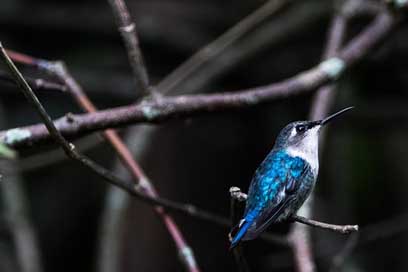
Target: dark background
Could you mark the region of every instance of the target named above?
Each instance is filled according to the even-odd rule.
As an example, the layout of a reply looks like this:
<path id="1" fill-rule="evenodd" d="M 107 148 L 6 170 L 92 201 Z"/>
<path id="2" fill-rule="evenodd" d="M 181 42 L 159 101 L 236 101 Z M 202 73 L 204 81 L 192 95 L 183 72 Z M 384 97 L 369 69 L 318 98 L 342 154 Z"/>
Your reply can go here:
<path id="1" fill-rule="evenodd" d="M 339 80 L 335 104 L 331 111 L 351 105 L 357 107 L 345 117 L 329 127 L 325 148 L 322 153 L 314 217 L 326 222 L 359 224 L 362 228 L 360 242 L 345 263 L 343 271 L 406 271 L 407 263 L 406 204 L 408 188 L 408 143 L 408 95 L 408 31 L 403 24 L 366 58 L 351 69 Z M 243 110 L 205 115 L 183 120 L 173 120 L 160 125 L 145 142 L 143 156 L 136 156 L 162 195 L 168 198 L 193 204 L 227 216 L 229 212 L 229 186 L 238 186 L 246 191 L 253 172 L 272 146 L 279 130 L 290 121 L 308 118 L 312 95 L 302 95 Z M 2 0 L 0 6 L 0 38 L 6 47 L 47 59 L 62 59 L 99 108 L 107 108 L 134 102 L 140 93 L 135 89 L 125 50 L 107 1 L 86 0 L 66 1 Z M 105 183 L 87 170 L 68 160 L 51 146 L 21 150 L 18 165 L 22 172 L 32 220 L 37 231 L 45 271 L 97 271 L 99 232 L 107 187 Z M 324 47 L 333 7 L 331 0 L 295 1 L 255 29 L 233 47 L 240 59 L 227 63 L 227 68 L 203 84 L 198 84 L 201 73 L 208 73 L 224 64 L 221 56 L 178 87 L 183 91 L 213 92 L 234 90 L 271 83 L 296 74 L 319 63 Z M 128 1 L 129 8 L 137 25 L 144 58 L 153 84 L 158 82 L 197 50 L 217 37 L 264 2 L 259 0 L 190 0 L 156 0 Z M 174 246 L 162 223 L 147 205 L 135 200 L 127 210 L 122 266 L 121 271 L 179 271 L 183 269 Z M 176 213 L 175 219 L 192 248 L 203 271 L 236 271 L 234 260 L 228 250 L 227 229 Z M 291 250 L 257 239 L 246 246 L 246 254 L 253 271 L 294 271 Z M 4 120 L 2 129 L 37 123 L 39 119 L 16 87 L 0 81 L 0 96 Z M 347 236 L 312 228 L 315 258 L 320 272 L 330 269 L 333 258 L 343 247 Z M 113 168 L 116 157 L 108 145 L 96 137 L 77 140 L 78 146 L 90 156 L 109 168 Z M 81 112 L 68 94 L 54 92 L 40 92 L 39 97 L 54 118 L 69 112 Z M 3 222 L 0 234 L 0 271 L 15 271 L 15 255 L 9 227 Z M 357 33 L 371 20 L 368 16 L 352 20 L 349 35 Z M 38 72 L 22 67 L 25 74 L 35 77 Z M 277 226 L 274 231 L 285 232 L 287 226 Z M 388 223 L 383 226 L 371 225 L 384 221 Z"/>

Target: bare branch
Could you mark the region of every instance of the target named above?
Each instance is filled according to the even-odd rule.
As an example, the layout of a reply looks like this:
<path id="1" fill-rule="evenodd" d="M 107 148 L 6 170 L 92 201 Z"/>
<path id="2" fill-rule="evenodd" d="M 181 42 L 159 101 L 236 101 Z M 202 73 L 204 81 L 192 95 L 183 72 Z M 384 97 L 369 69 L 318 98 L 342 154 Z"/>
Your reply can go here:
<path id="1" fill-rule="evenodd" d="M 314 220 L 303 217 L 302 216 L 294 215 L 291 219 L 299 223 L 323 229 L 325 229 L 329 230 L 343 234 L 349 234 L 353 232 L 357 232 L 359 228 L 358 225 L 339 225 L 329 224 Z"/>
<path id="2" fill-rule="evenodd" d="M 65 92 L 66 90 L 66 86 L 54 82 L 39 78 L 37 79 L 32 78 L 28 78 L 26 79 L 29 84 L 34 90 L 55 91 Z M 14 81 L 9 75 L 5 73 L 0 71 L 0 80 L 11 83 L 14 83 Z"/>
<path id="3" fill-rule="evenodd" d="M 296 215 L 294 215 L 287 221 L 293 221 L 307 225 L 319 228 L 341 233 L 343 234 L 347 234 L 353 232 L 358 231 L 358 226 L 356 225 L 336 225 L 325 223 L 300 216 Z M 238 187 L 231 187 L 230 190 L 231 199 L 242 202 L 247 200 L 247 194 L 243 193 Z"/>
<path id="4" fill-rule="evenodd" d="M 132 21 L 131 17 L 124 0 L 108 0 L 111 7 L 115 16 L 119 31 L 122 37 L 126 47 L 129 60 L 137 86 L 142 92 L 145 95 L 151 94 L 152 91 L 149 82 L 148 74 L 144 63 L 142 54 L 139 46 L 139 42 L 136 28 L 136 24 Z"/>
<path id="5" fill-rule="evenodd" d="M 393 27 L 395 20 L 387 11 L 377 16 L 372 24 L 358 36 L 352 40 L 346 48 L 340 52 L 338 56 L 298 75 L 278 83 L 233 93 L 227 93 L 204 95 L 189 95 L 173 97 L 164 97 L 158 100 L 145 100 L 138 104 L 95 112 L 87 114 L 72 115 L 68 118 L 64 117 L 56 121 L 56 125 L 63 136 L 72 137 L 98 130 L 126 125 L 131 123 L 150 122 L 158 122 L 177 117 L 188 117 L 200 113 L 234 109 L 252 106 L 289 96 L 312 91 L 326 83 L 335 79 L 343 69 L 359 60 L 387 34 Z M 10 140 L 7 136 L 10 131 L 0 131 L 0 139 L 9 146 L 17 147 L 49 140 L 50 136 L 45 126 L 41 124 L 20 128 L 29 136 Z"/>

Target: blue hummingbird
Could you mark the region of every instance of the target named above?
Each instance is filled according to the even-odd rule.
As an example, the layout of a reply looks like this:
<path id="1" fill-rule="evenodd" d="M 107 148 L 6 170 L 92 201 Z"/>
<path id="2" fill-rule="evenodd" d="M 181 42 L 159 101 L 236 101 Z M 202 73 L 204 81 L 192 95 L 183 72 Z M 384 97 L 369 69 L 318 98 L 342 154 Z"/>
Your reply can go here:
<path id="1" fill-rule="evenodd" d="M 302 121 L 292 122 L 282 129 L 277 138 L 274 147 L 261 164 L 256 171 L 252 179 L 248 194 L 244 216 L 240 221 L 238 226 L 234 227 L 230 235 L 233 236 L 231 240 L 231 248 L 235 247 L 241 240 L 245 241 L 255 239 L 272 223 L 283 221 L 296 213 L 310 194 L 316 182 L 319 167 L 318 154 L 318 145 L 319 133 L 322 127 L 338 116 L 353 108 L 354 107 L 348 107 L 322 120 L 314 121 Z"/>

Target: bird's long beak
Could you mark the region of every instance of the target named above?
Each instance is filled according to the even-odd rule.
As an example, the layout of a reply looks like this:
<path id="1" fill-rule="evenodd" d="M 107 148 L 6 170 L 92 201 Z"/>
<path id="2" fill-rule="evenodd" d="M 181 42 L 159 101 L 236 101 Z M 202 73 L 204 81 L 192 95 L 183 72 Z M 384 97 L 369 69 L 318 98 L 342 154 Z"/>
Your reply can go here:
<path id="1" fill-rule="evenodd" d="M 354 108 L 353 106 L 349 107 L 348 107 L 333 114 L 329 116 L 322 120 L 318 121 L 321 126 L 325 125 L 339 116 L 344 113 Z"/>

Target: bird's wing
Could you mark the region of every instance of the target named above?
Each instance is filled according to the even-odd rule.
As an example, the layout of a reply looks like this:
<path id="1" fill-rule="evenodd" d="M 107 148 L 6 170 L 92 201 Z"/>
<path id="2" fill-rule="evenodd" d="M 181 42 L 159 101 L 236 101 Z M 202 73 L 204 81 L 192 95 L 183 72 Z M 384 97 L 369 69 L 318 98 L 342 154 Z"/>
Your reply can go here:
<path id="1" fill-rule="evenodd" d="M 271 223 L 275 222 L 290 204 L 296 195 L 302 181 L 308 173 L 310 169 L 310 165 L 306 162 L 300 159 L 291 163 L 281 162 L 282 165 L 278 166 L 285 168 L 284 175 L 275 175 L 273 182 L 275 189 L 273 192 L 273 196 L 260 211 L 256 217 L 253 223 L 244 236 L 243 240 L 250 240 L 255 238 L 268 227 Z"/>

